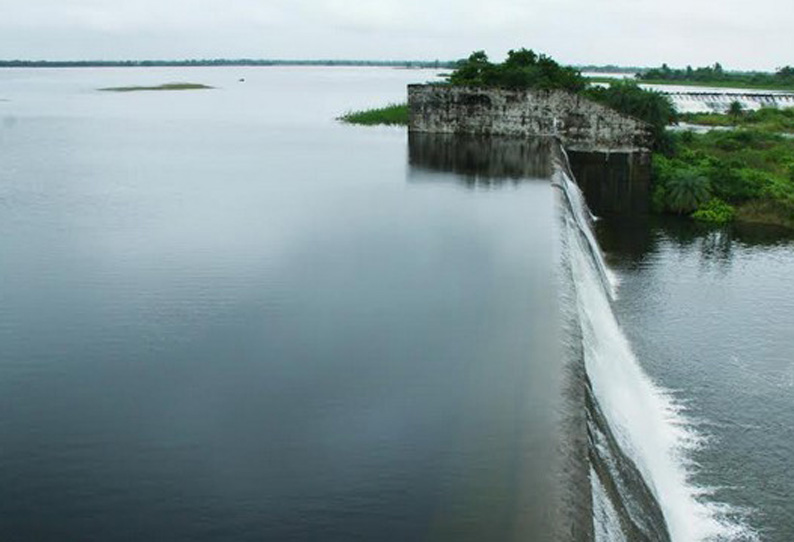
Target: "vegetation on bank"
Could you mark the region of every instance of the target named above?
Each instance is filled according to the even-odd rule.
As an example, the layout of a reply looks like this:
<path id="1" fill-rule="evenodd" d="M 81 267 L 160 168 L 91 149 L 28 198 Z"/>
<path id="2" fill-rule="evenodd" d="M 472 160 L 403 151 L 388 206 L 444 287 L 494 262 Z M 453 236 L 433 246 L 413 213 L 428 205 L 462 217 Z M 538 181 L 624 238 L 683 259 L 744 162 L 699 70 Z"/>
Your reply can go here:
<path id="1" fill-rule="evenodd" d="M 771 130 L 741 128 L 729 131 L 713 131 L 701 134 L 690 132 L 680 132 L 671 135 L 671 149 L 667 154 L 655 153 L 653 159 L 653 207 L 655 211 L 686 215 L 706 222 L 723 223 L 736 219 L 751 222 L 769 223 L 794 228 L 794 140 Z"/>
<path id="2" fill-rule="evenodd" d="M 108 92 L 125 92 L 148 91 L 171 91 L 194 90 L 212 89 L 213 87 L 201 84 L 193 83 L 169 83 L 155 86 L 136 86 L 114 87 L 110 87 L 98 89 L 98 90 Z"/>
<path id="3" fill-rule="evenodd" d="M 767 132 L 794 133 L 794 108 L 783 109 L 765 108 L 754 111 L 745 111 L 738 102 L 734 102 L 727 114 L 709 113 L 691 113 L 679 115 L 681 121 L 693 124 L 717 127 L 735 127 L 759 130 Z"/>
<path id="4" fill-rule="evenodd" d="M 689 65 L 684 69 L 672 69 L 665 63 L 659 68 L 654 68 L 637 74 L 637 78 L 644 83 L 653 84 L 675 84 L 707 86 L 764 89 L 779 89 L 794 90 L 794 67 L 788 66 L 780 68 L 775 73 L 755 72 L 737 72 L 725 71 L 721 64 L 717 63 L 712 66 L 693 68 Z"/>
<path id="5" fill-rule="evenodd" d="M 348 112 L 337 119 L 347 123 L 370 126 L 375 125 L 408 125 L 409 116 L 407 104 L 391 104 L 385 107 L 366 110 Z"/>
<path id="6" fill-rule="evenodd" d="M 595 83 L 608 84 L 618 80 L 626 80 L 631 81 L 645 85 L 655 85 L 662 86 L 666 85 L 673 86 L 710 87 L 730 89 L 759 90 L 787 90 L 794 91 L 794 85 L 778 85 L 766 83 L 755 83 L 732 80 L 726 81 L 695 81 L 675 80 L 653 79 L 638 79 L 633 73 L 631 76 L 627 75 L 623 77 L 595 76 L 588 76 L 587 80 L 590 84 Z"/>
<path id="7" fill-rule="evenodd" d="M 738 90 L 738 89 L 751 90 L 765 90 L 794 91 L 794 85 L 776 85 L 759 83 L 755 84 L 747 82 L 735 81 L 705 81 L 701 82 L 695 81 L 655 80 L 649 79 L 636 79 L 640 84 L 655 85 L 669 85 L 699 87 L 711 87 Z"/>

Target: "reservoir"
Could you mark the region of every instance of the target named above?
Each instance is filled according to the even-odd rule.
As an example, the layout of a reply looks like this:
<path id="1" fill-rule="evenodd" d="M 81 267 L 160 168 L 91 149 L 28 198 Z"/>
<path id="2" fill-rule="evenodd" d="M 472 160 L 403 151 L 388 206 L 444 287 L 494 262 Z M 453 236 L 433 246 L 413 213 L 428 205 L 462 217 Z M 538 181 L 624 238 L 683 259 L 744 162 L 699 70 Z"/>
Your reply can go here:
<path id="1" fill-rule="evenodd" d="M 794 536 L 794 300 L 794 238 L 782 232 L 756 228 L 703 229 L 683 220 L 590 220 L 546 145 L 409 140 L 404 128 L 352 127 L 334 120 L 345 111 L 404 101 L 406 84 L 437 79 L 436 72 L 387 68 L 12 69 L 0 74 L 0 540 L 617 540 L 630 531 L 654 540 L 791 540 Z M 97 88 L 191 81 L 216 87 L 198 91 L 106 93 Z"/>
<path id="2" fill-rule="evenodd" d="M 347 109 L 399 98 L 410 80 L 435 74 L 402 70 L 264 69 L 2 71 L 0 114 L 0 277 L 0 538 L 7 540 L 480 540 L 546 532 L 556 482 L 550 474 L 556 445 L 557 368 L 554 361 L 552 268 L 554 197 L 548 177 L 470 182 L 477 176 L 409 167 L 406 133 L 399 129 L 362 130 L 333 120 Z M 191 92 L 101 93 L 96 87 L 196 79 L 217 89 Z"/>

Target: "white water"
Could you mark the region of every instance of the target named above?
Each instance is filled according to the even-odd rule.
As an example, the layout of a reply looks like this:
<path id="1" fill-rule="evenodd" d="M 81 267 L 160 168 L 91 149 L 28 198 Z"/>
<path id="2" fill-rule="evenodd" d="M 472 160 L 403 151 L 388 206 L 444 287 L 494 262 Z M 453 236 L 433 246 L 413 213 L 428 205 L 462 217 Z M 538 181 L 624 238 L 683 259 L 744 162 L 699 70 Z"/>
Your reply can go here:
<path id="1" fill-rule="evenodd" d="M 615 509 L 595 471 L 591 467 L 590 474 L 593 506 L 594 536 L 595 542 L 628 542 L 625 536 L 622 532 L 618 513 Z"/>
<path id="2" fill-rule="evenodd" d="M 732 103 L 738 101 L 745 110 L 757 110 L 765 107 L 778 108 L 792 107 L 794 103 L 789 97 L 790 93 L 783 91 L 758 91 L 758 93 L 771 95 L 780 94 L 780 98 L 753 97 L 753 90 L 710 89 L 699 87 L 673 87 L 679 92 L 707 92 L 712 91 L 721 96 L 706 98 L 692 94 L 675 95 L 669 96 L 680 113 L 726 113 Z M 656 85 L 655 90 L 672 91 L 670 87 Z"/>
<path id="3" fill-rule="evenodd" d="M 744 528 L 722 519 L 726 508 L 707 501 L 707 493 L 690 482 L 694 466 L 688 458 L 690 452 L 704 441 L 691 426 L 671 395 L 653 383 L 642 369 L 619 325 L 611 306 L 605 264 L 600 260 L 600 250 L 586 221 L 585 204 L 571 205 L 572 215 L 566 222 L 565 243 L 568 247 L 582 329 L 585 365 L 595 396 L 609 425 L 623 452 L 633 461 L 660 505 L 673 542 L 693 542 L 717 540 L 754 540 L 755 536 Z M 595 531 L 601 540 L 619 540 L 622 535 L 614 531 L 618 527 L 613 507 L 596 477 L 591 476 L 594 511 Z M 559 170 L 554 182 L 563 189 L 569 202 L 576 202 L 579 191 L 568 175 Z"/>
<path id="4" fill-rule="evenodd" d="M 584 236 L 587 242 L 586 250 L 591 253 L 593 262 L 598 267 L 598 276 L 610 298 L 614 299 L 616 295 L 616 287 L 617 281 L 607 268 L 600 249 L 594 235 L 592 226 L 596 219 L 585 202 L 584 195 L 568 174 L 558 167 L 557 175 L 553 182 L 560 186 L 572 211 L 572 215 L 579 233 Z M 565 161 L 569 160 L 564 148 L 560 147 Z M 570 171 L 566 164 L 565 170 Z"/>

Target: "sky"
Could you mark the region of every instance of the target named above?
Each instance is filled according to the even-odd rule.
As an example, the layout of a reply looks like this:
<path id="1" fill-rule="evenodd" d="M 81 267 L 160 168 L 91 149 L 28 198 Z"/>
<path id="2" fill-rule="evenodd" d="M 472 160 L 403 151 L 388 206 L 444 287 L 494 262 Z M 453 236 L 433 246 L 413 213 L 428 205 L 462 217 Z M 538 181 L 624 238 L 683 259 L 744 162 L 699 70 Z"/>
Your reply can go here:
<path id="1" fill-rule="evenodd" d="M 788 0 L 515 0 L 0 0 L 0 59 L 103 59 L 263 58 L 284 59 L 459 59 L 476 50 L 486 50 L 491 58 L 499 61 L 509 49 L 525 47 L 549 54 L 564 64 L 612 64 L 653 67 L 665 62 L 673 66 L 713 64 L 719 60 L 728 69 L 773 69 L 794 63 L 794 10 Z"/>

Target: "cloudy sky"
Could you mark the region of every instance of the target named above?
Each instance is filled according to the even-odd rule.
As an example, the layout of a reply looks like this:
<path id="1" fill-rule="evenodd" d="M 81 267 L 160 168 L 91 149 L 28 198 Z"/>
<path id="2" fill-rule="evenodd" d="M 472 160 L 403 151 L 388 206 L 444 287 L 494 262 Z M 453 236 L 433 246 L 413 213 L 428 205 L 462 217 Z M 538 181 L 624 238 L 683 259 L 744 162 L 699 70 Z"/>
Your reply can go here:
<path id="1" fill-rule="evenodd" d="M 241 57 L 295 59 L 330 58 L 403 59 L 451 59 L 467 56 L 473 49 L 486 49 L 493 59 L 500 59 L 508 49 L 524 46 L 545 52 L 566 63 L 587 64 L 657 65 L 666 62 L 675 66 L 708 64 L 719 61 L 731 69 L 771 69 L 794 62 L 794 10 L 789 0 L 503 0 L 0 0 L 0 59 L 46 59 L 237 58 Z"/>

